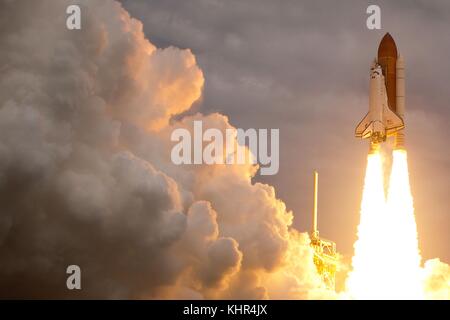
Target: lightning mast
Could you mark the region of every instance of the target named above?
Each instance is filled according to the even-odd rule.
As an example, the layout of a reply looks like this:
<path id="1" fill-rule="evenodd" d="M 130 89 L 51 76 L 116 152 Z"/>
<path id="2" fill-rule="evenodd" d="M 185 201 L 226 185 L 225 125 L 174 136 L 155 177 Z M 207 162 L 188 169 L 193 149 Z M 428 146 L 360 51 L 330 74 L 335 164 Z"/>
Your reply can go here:
<path id="1" fill-rule="evenodd" d="M 318 272 L 322 277 L 325 284 L 331 289 L 335 290 L 335 277 L 337 265 L 337 257 L 336 244 L 332 241 L 320 238 L 317 223 L 318 192 L 318 172 L 314 170 L 314 192 L 312 226 L 312 230 L 310 235 L 311 241 L 311 245 L 314 250 L 314 263 L 316 266 Z"/>

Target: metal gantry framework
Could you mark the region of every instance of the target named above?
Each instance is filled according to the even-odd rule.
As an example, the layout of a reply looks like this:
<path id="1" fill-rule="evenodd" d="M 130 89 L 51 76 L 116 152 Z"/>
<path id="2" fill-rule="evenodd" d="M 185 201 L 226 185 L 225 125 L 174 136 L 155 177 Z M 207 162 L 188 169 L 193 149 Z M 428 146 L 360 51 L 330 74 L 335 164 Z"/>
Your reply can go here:
<path id="1" fill-rule="evenodd" d="M 335 281 L 337 265 L 337 257 L 336 244 L 332 241 L 320 238 L 317 226 L 318 180 L 318 172 L 314 170 L 314 197 L 313 212 L 312 231 L 310 236 L 311 240 L 311 245 L 314 250 L 314 263 L 319 274 L 321 275 L 324 282 L 328 288 L 335 290 Z"/>

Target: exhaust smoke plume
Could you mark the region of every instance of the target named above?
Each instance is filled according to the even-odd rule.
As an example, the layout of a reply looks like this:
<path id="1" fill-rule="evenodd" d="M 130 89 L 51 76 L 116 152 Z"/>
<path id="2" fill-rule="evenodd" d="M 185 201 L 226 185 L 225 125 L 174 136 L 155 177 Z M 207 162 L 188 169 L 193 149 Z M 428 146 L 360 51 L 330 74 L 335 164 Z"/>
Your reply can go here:
<path id="1" fill-rule="evenodd" d="M 141 23 L 129 16 L 119 3 L 109 0 L 81 1 L 82 30 L 66 30 L 66 8 L 72 1 L 38 1 L 2 1 L 0 9 L 0 58 L 1 63 L 0 89 L 0 296 L 10 298 L 258 298 L 278 297 L 285 298 L 331 297 L 335 294 L 324 289 L 313 264 L 307 235 L 291 231 L 292 216 L 271 186 L 250 181 L 257 168 L 252 165 L 215 165 L 175 166 L 170 160 L 170 132 L 181 127 L 192 130 L 193 120 L 202 120 L 205 127 L 214 127 L 224 131 L 232 127 L 225 116 L 218 114 L 190 116 L 170 121 L 172 117 L 189 109 L 194 101 L 200 98 L 204 79 L 191 51 L 170 47 L 160 50 L 144 37 Z M 79 265 L 82 271 L 82 291 L 66 290 L 66 267 L 72 264 Z"/>

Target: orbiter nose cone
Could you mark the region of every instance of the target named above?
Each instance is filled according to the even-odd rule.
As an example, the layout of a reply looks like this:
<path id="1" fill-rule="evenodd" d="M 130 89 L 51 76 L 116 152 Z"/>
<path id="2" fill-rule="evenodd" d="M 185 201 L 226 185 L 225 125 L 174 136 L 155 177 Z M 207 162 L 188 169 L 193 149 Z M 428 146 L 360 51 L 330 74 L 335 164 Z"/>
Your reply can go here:
<path id="1" fill-rule="evenodd" d="M 378 58 L 383 57 L 393 57 L 397 58 L 397 48 L 394 40 L 390 34 L 386 33 L 382 39 L 379 46 L 378 51 Z"/>

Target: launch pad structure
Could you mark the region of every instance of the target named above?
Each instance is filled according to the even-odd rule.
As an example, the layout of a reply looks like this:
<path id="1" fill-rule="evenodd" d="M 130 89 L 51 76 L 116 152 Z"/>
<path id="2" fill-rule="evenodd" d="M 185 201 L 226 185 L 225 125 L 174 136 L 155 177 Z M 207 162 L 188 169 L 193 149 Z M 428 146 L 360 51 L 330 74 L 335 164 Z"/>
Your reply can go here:
<path id="1" fill-rule="evenodd" d="M 313 210 L 312 231 L 310 235 L 311 242 L 311 246 L 314 250 L 314 263 L 318 271 L 327 287 L 335 291 L 335 281 L 337 265 L 337 257 L 336 244 L 333 242 L 320 237 L 317 225 L 318 178 L 318 172 L 314 170 L 314 195 Z"/>

